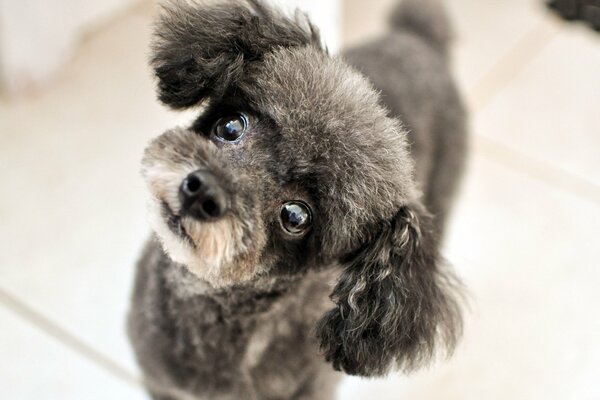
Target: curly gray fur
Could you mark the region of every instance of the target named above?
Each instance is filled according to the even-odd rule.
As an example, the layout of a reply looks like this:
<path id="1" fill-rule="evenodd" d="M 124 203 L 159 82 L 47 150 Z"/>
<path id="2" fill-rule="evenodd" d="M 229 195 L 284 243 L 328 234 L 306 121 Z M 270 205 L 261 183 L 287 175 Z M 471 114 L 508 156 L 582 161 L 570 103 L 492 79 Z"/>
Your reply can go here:
<path id="1" fill-rule="evenodd" d="M 170 400 L 205 399 L 274 399 L 323 400 L 331 398 L 341 372 L 363 376 L 381 376 L 394 369 L 410 372 L 430 362 L 437 353 L 451 354 L 461 336 L 460 283 L 439 255 L 439 242 L 462 170 L 466 148 L 465 112 L 448 70 L 450 29 L 442 9 L 433 1 L 406 0 L 391 13 L 392 28 L 386 36 L 332 58 L 323 47 L 317 30 L 301 13 L 289 18 L 256 0 L 197 3 L 172 1 L 164 5 L 156 24 L 151 63 L 157 78 L 159 100 L 176 110 L 204 105 L 193 125 L 169 130 L 151 142 L 145 152 L 142 169 L 150 191 L 155 232 L 139 261 L 128 331 L 153 399 Z M 176 190 L 185 176 L 196 169 L 210 170 L 229 197 L 229 212 L 216 222 L 199 221 L 182 214 Z M 278 220 L 282 203 L 296 199 L 312 206 L 313 220 L 309 231 L 299 237 L 286 235 Z M 238 144 L 223 144 L 210 136 L 215 121 L 233 111 L 248 114 L 249 130 Z"/>
<path id="2" fill-rule="evenodd" d="M 300 14 L 292 21 L 267 7 L 257 0 L 226 2 L 214 4 L 188 3 L 179 1 L 163 2 L 161 16 L 156 29 L 151 63 L 159 80 L 158 89 L 160 101 L 174 108 L 184 108 L 196 104 L 202 99 L 210 95 L 223 95 L 225 91 L 244 77 L 248 65 L 262 59 L 265 54 L 278 47 L 297 47 L 309 44 L 320 46 L 320 37 L 316 28 Z"/>
<path id="3" fill-rule="evenodd" d="M 346 266 L 333 291 L 332 298 L 337 306 L 318 322 L 318 332 L 326 359 L 332 362 L 334 367 L 354 375 L 385 375 L 393 366 L 408 372 L 422 366 L 430 360 L 441 344 L 451 353 L 461 335 L 462 324 L 459 302 L 460 285 L 451 272 L 442 268 L 437 258 L 436 243 L 427 222 L 408 207 L 403 207 L 392 221 L 384 222 L 371 242 L 345 262 Z"/>

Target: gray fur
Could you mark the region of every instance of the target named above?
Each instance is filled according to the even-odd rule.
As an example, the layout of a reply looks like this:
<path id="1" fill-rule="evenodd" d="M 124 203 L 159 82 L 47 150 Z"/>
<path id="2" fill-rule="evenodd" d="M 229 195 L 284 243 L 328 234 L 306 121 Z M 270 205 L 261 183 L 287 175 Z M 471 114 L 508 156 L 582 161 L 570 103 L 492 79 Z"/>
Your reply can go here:
<path id="1" fill-rule="evenodd" d="M 332 58 L 323 48 L 316 29 L 302 15 L 289 18 L 255 1 L 169 4 L 158 19 L 152 61 L 158 80 L 159 99 L 175 109 L 205 105 L 193 126 L 169 130 L 148 145 L 142 167 L 153 198 L 156 229 L 139 262 L 128 332 L 154 399 L 330 399 L 340 374 L 334 370 L 362 376 L 381 376 L 396 368 L 409 372 L 428 363 L 439 352 L 451 354 L 461 334 L 459 282 L 440 258 L 438 241 L 462 170 L 465 147 L 464 110 L 448 72 L 448 25 L 441 10 L 432 3 L 409 0 L 392 14 L 392 31 L 385 37 Z M 217 222 L 201 222 L 182 215 L 175 191 L 186 174 L 198 168 L 211 170 L 230 197 L 230 212 Z M 313 208 L 313 224 L 309 232 L 294 238 L 285 233 L 278 222 L 280 206 L 288 200 L 301 200 Z M 251 126 L 238 144 L 215 142 L 210 127 L 221 114 L 238 110 L 248 114 Z"/>

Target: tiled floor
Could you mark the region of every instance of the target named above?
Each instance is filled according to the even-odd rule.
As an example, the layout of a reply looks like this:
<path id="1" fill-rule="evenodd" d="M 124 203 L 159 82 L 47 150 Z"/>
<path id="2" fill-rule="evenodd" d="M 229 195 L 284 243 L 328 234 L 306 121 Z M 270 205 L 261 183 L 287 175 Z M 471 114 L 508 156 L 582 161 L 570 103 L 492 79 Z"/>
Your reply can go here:
<path id="1" fill-rule="evenodd" d="M 446 252 L 471 289 L 471 311 L 467 317 L 466 336 L 453 359 L 412 376 L 373 381 L 346 379 L 340 390 L 339 399 L 600 399 L 600 290 L 600 97 L 600 36 L 578 26 L 564 25 L 547 16 L 536 0 L 449 0 L 457 29 L 455 58 L 457 76 L 469 100 L 472 113 L 473 150 L 468 171 L 446 243 Z M 0 363 L 0 399 L 144 399 L 124 332 L 124 322 L 135 259 L 147 231 L 142 186 L 137 174 L 140 155 L 146 140 L 188 116 L 168 113 L 154 101 L 153 86 L 146 64 L 150 9 L 141 7 L 89 39 L 63 76 L 43 93 L 0 105 Z M 367 9 L 355 11 L 362 1 L 350 0 L 343 37 L 351 44 L 381 28 L 380 13 L 392 0 L 374 0 Z"/>

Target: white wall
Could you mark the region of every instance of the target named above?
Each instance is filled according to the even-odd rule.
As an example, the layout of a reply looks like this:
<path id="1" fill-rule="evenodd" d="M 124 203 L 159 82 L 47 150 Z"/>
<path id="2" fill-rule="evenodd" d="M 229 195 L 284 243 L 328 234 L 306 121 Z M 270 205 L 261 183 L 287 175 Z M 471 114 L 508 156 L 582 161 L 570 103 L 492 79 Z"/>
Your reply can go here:
<path id="1" fill-rule="evenodd" d="M 0 0 L 0 83 L 10 92 L 19 92 L 37 86 L 51 78 L 62 65 L 68 61 L 82 35 L 91 27 L 110 17 L 138 0 Z"/>
<path id="2" fill-rule="evenodd" d="M 38 88 L 51 79 L 70 58 L 82 36 L 93 26 L 108 20 L 133 3 L 147 0 L 0 0 L 0 88 L 4 87 L 9 94 L 22 92 Z M 297 7 L 307 12 L 315 24 L 320 27 L 323 38 L 331 52 L 335 52 L 340 46 L 341 16 L 341 0 L 268 0 L 292 12 Z"/>

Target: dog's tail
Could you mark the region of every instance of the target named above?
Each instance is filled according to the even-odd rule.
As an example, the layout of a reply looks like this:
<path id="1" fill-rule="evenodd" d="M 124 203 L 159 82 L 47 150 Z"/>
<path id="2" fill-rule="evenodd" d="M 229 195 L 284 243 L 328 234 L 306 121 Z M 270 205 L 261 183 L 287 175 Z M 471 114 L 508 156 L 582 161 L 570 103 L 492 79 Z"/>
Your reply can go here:
<path id="1" fill-rule="evenodd" d="M 444 6 L 440 0 L 402 0 L 392 12 L 390 22 L 393 29 L 398 30 L 409 30 L 425 39 L 431 45 L 446 55 L 448 45 L 452 38 L 452 31 L 449 19 Z"/>

